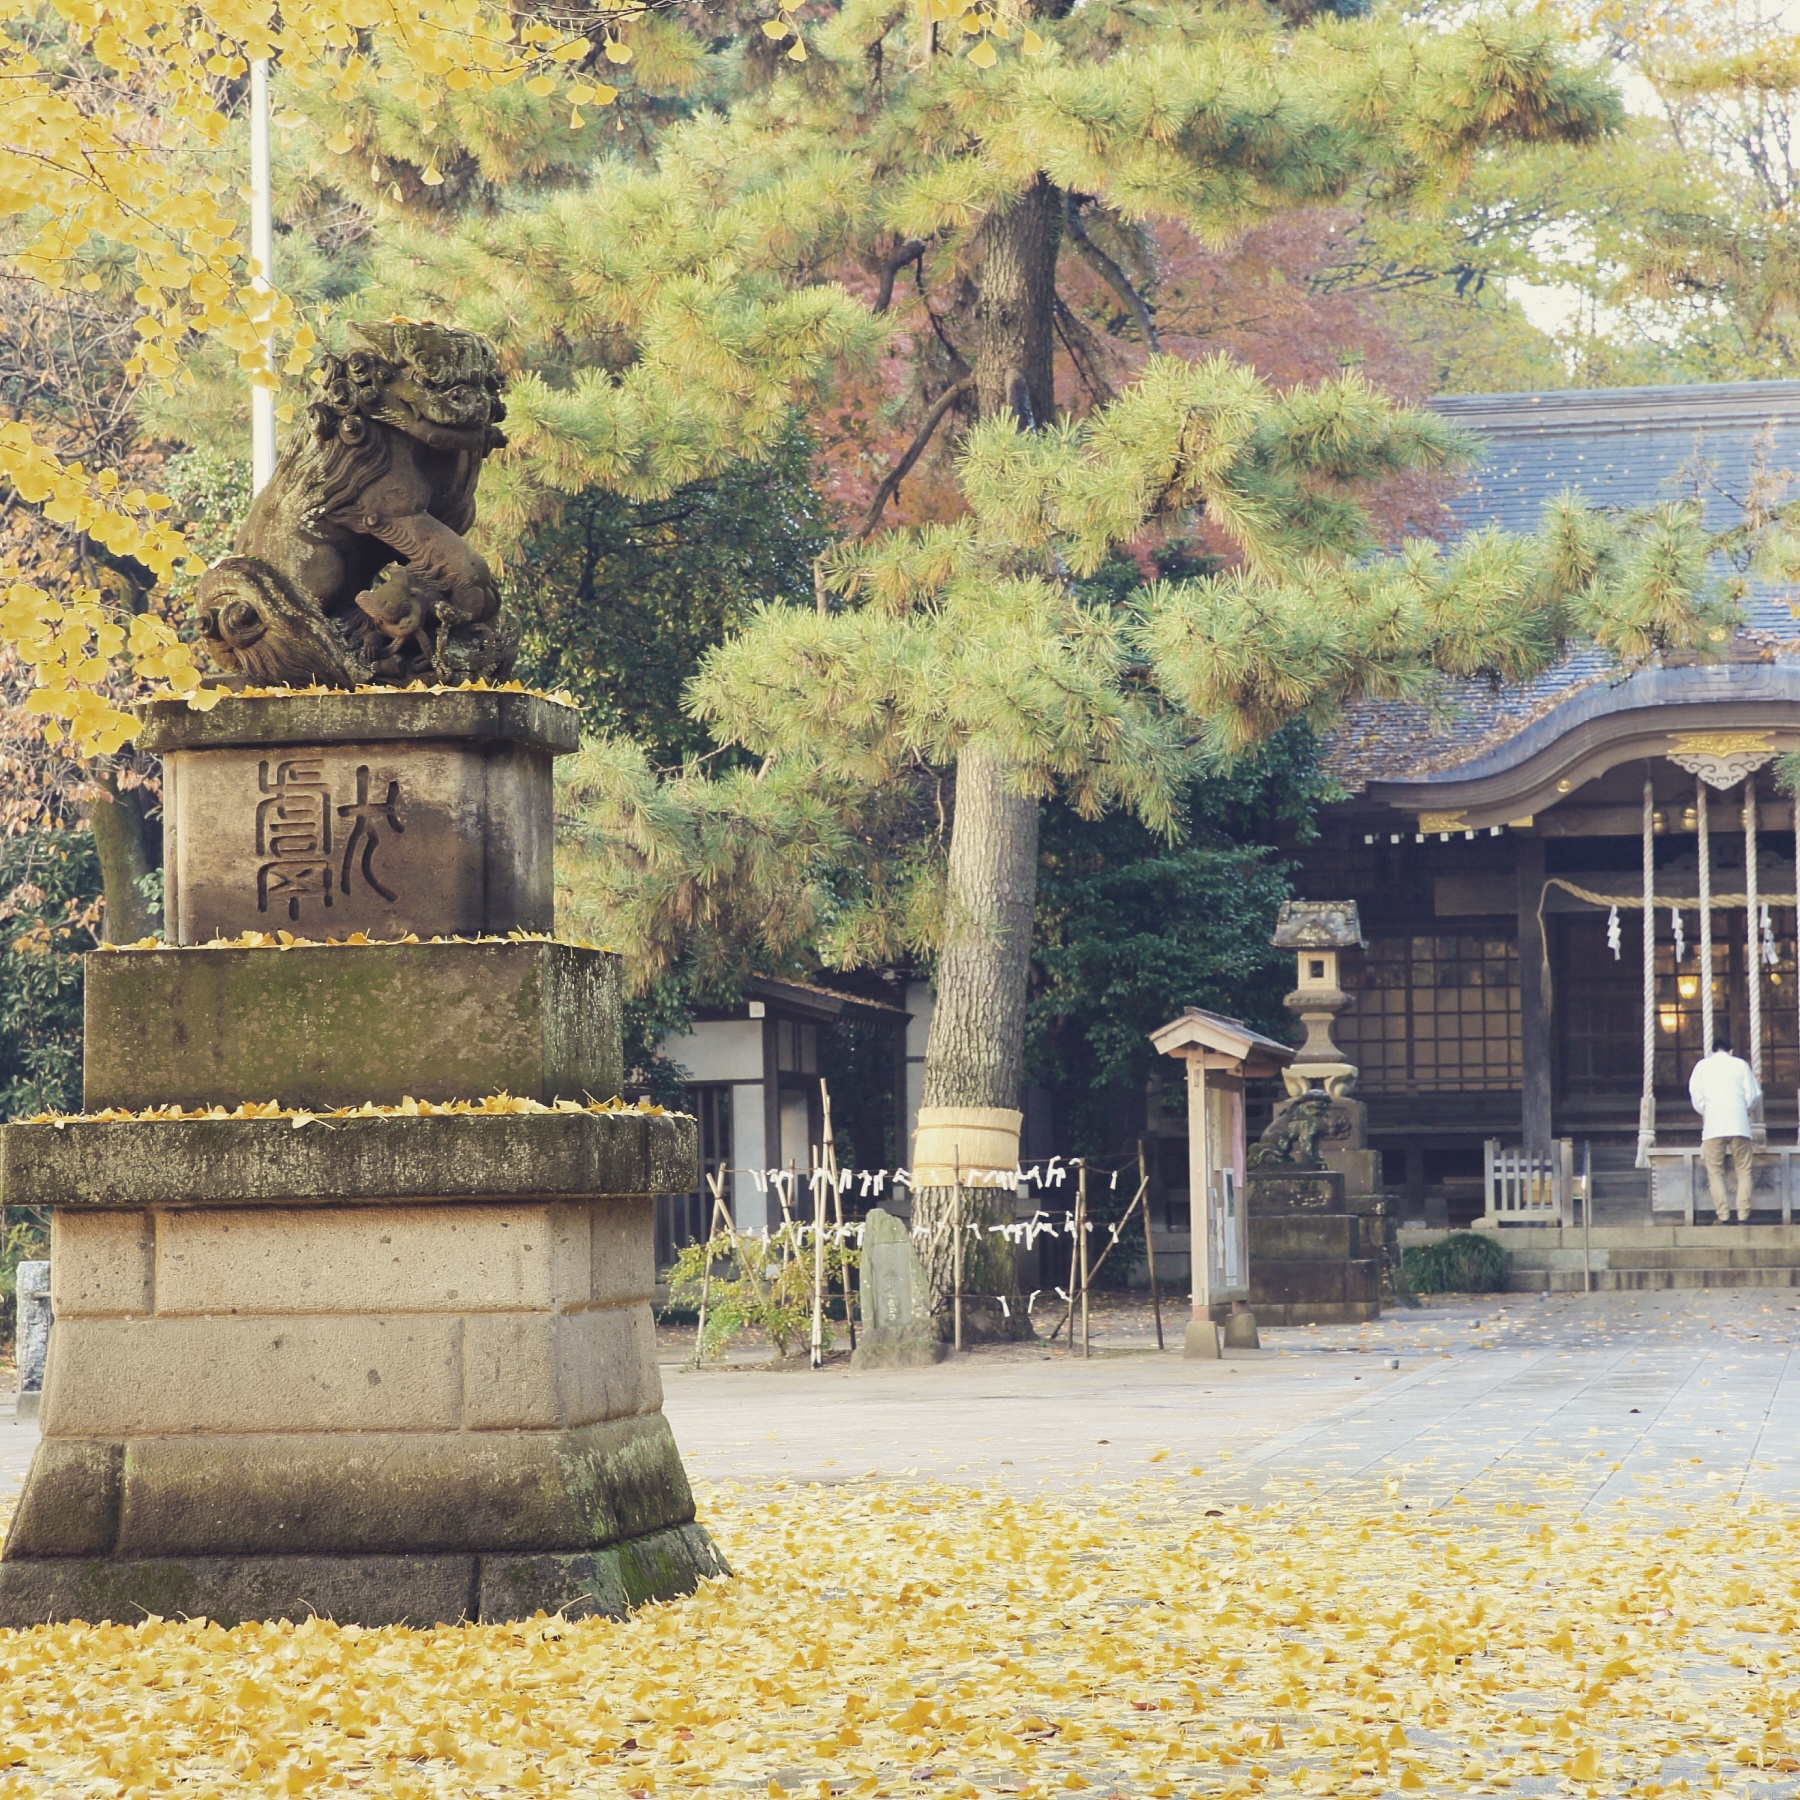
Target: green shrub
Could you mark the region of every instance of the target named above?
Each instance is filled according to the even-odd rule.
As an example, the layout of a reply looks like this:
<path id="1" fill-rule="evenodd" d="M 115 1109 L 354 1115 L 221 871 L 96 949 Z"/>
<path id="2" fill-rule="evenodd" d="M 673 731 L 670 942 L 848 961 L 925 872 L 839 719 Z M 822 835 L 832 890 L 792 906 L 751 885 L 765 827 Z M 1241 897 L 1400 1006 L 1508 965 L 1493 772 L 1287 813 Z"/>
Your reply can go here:
<path id="1" fill-rule="evenodd" d="M 788 1357 L 810 1341 L 814 1250 L 808 1233 L 792 1223 L 774 1233 L 737 1236 L 729 1246 L 723 1239 L 683 1246 L 669 1275 L 670 1310 L 698 1311 L 704 1293 L 707 1308 L 706 1331 L 697 1352 L 701 1358 L 718 1356 L 741 1332 L 760 1329 L 781 1358 Z M 861 1257 L 850 1245 L 827 1241 L 825 1261 L 825 1351 L 832 1347 L 830 1299 L 841 1291 Z"/>
<path id="2" fill-rule="evenodd" d="M 1460 1230 L 1433 1244 L 1404 1249 L 1402 1274 L 1406 1285 L 1413 1293 L 1473 1292 L 1482 1293 L 1505 1291 L 1509 1262 L 1508 1254 L 1491 1235 Z"/>

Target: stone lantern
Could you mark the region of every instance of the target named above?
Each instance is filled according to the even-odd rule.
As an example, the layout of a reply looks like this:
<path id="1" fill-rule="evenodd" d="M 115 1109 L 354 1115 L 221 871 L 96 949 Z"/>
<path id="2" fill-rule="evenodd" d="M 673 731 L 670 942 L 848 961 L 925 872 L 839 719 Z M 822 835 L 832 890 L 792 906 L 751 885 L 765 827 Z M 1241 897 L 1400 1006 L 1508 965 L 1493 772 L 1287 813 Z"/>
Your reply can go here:
<path id="1" fill-rule="evenodd" d="M 1332 1033 L 1334 1019 L 1354 1003 L 1339 983 L 1338 958 L 1343 950 L 1364 948 L 1356 902 L 1285 901 L 1280 908 L 1272 945 L 1296 952 L 1297 983 L 1284 1002 L 1298 1016 L 1306 1030 L 1305 1040 L 1283 1076 L 1288 1095 L 1296 1098 L 1314 1086 L 1323 1088 L 1334 1100 L 1346 1100 L 1353 1094 L 1358 1072 L 1335 1043 Z"/>

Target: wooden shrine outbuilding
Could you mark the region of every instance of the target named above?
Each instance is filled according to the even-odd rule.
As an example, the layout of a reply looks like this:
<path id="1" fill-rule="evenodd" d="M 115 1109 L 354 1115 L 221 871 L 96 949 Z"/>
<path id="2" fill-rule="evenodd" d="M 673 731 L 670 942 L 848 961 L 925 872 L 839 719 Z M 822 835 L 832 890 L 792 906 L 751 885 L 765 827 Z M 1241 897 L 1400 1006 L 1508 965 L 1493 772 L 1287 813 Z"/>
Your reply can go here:
<path id="1" fill-rule="evenodd" d="M 1347 792 L 1300 855 L 1299 892 L 1315 899 L 1357 899 L 1368 947 L 1343 958 L 1340 980 L 1355 1002 L 1335 1026 L 1368 1108 L 1369 1134 L 1408 1216 L 1456 1224 L 1495 1214 L 1494 1155 L 1550 1156 L 1556 1140 L 1591 1147 L 1598 1222 L 1693 1222 L 1699 1122 L 1687 1099 L 1688 1074 L 1714 1034 L 1725 1035 L 1762 1077 L 1770 1151 L 1758 1173 L 1759 1217 L 1786 1222 L 1794 1205 L 1800 1003 L 1795 913 L 1800 867 L 1781 758 L 1800 751 L 1800 600 L 1786 589 L 1748 583 L 1741 627 L 1705 657 L 1676 656 L 1634 671 L 1586 649 L 1521 692 L 1448 684 L 1434 705 L 1375 703 L 1356 708 L 1327 742 L 1326 765 Z M 1597 504 L 1631 509 L 1694 493 L 1716 529 L 1783 488 L 1800 452 L 1800 382 L 1457 398 L 1436 404 L 1489 443 L 1478 477 L 1454 504 L 1461 525 L 1533 529 L 1548 498 L 1571 486 Z M 1711 1218 L 1701 1178 L 1698 1216 Z"/>

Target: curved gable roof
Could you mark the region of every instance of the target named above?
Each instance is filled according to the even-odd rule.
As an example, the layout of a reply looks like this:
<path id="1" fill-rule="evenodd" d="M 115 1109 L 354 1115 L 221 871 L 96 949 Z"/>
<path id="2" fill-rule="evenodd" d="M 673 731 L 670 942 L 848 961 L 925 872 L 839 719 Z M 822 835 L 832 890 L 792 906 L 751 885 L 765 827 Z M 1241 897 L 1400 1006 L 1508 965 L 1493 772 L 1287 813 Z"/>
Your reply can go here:
<path id="1" fill-rule="evenodd" d="M 1752 497 L 1800 487 L 1800 380 L 1441 397 L 1430 404 L 1445 417 L 1484 436 L 1487 451 L 1448 509 L 1464 531 L 1491 525 L 1522 533 L 1537 529 L 1545 505 L 1571 487 L 1594 504 L 1624 512 L 1699 493 L 1711 528 L 1726 528 Z M 1564 732 L 1653 705 L 1707 706 L 1720 696 L 1720 671 L 1744 664 L 1786 666 L 1790 650 L 1800 650 L 1800 626 L 1787 592 L 1758 584 L 1746 598 L 1744 626 L 1726 661 L 1703 668 L 1627 671 L 1596 649 L 1579 650 L 1529 684 L 1499 691 L 1479 682 L 1446 683 L 1436 705 L 1368 701 L 1351 708 L 1325 741 L 1325 768 L 1347 788 L 1381 799 L 1427 785 L 1434 796 L 1453 783 L 1486 781 L 1506 767 L 1521 767 Z M 1732 694 L 1772 698 L 1789 677 L 1770 687 L 1730 676 Z"/>

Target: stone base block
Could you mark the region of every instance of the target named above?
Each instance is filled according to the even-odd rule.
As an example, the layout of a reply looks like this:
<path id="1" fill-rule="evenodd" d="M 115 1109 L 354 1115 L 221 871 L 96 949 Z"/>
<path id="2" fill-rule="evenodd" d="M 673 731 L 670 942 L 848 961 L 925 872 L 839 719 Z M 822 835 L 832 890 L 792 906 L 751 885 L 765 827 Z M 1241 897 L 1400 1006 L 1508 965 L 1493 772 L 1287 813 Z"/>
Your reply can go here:
<path id="1" fill-rule="evenodd" d="M 1253 1270 L 1259 1262 L 1314 1259 L 1342 1262 L 1361 1257 L 1361 1219 L 1348 1213 L 1324 1215 L 1298 1214 L 1253 1215 L 1247 1220 L 1249 1256 Z"/>
<path id="2" fill-rule="evenodd" d="M 1218 1360 L 1221 1355 L 1218 1326 L 1209 1318 L 1190 1318 L 1185 1328 L 1183 1352 L 1185 1359 L 1202 1360 Z"/>
<path id="3" fill-rule="evenodd" d="M 865 1331 L 859 1337 L 857 1347 L 852 1357 L 852 1367 L 859 1369 L 870 1369 L 927 1366 L 942 1362 L 948 1353 L 948 1346 L 928 1331 Z"/>
<path id="4" fill-rule="evenodd" d="M 94 952 L 85 959 L 84 1102 L 88 1110 L 178 1105 L 189 1108 L 273 1099 L 296 1108 L 468 1099 L 504 1092 L 541 1101 L 610 1098 L 620 1087 L 618 958 L 600 950 L 542 941 L 252 948 L 175 948 Z"/>
<path id="5" fill-rule="evenodd" d="M 1261 1348 L 1257 1319 L 1254 1311 L 1234 1311 L 1228 1314 L 1223 1324 L 1222 1335 L 1223 1346 L 1227 1349 L 1257 1349 Z"/>
<path id="6" fill-rule="evenodd" d="M 1341 1303 L 1325 1302 L 1307 1302 L 1288 1305 L 1259 1301 L 1256 1309 L 1263 1325 L 1296 1327 L 1369 1322 L 1379 1318 L 1381 1311 L 1379 1301 Z"/>
<path id="7" fill-rule="evenodd" d="M 1265 1325 L 1292 1325 L 1338 1323 L 1372 1319 L 1380 1315 L 1379 1263 L 1373 1259 L 1336 1260 L 1299 1258 L 1258 1260 L 1251 1256 L 1251 1306 L 1258 1320 Z"/>
<path id="8" fill-rule="evenodd" d="M 1344 1213 L 1345 1177 L 1334 1171 L 1307 1171 L 1278 1166 L 1250 1169 L 1246 1183 L 1247 1212 L 1252 1219 L 1261 1214 L 1292 1213 Z"/>
<path id="9" fill-rule="evenodd" d="M 49 1437 L 37 1448 L 1 1561 L 105 1556 L 122 1560 L 309 1553 L 370 1555 L 460 1551 L 589 1551 L 691 1521 L 694 1503 L 667 1419 L 655 1414 L 567 1431 L 314 1433 L 290 1435 L 172 1436 L 116 1441 Z"/>
<path id="10" fill-rule="evenodd" d="M 39 1415 L 41 1400 L 41 1390 L 31 1390 L 17 1394 L 15 1413 L 19 1420 L 35 1420 Z"/>
<path id="11" fill-rule="evenodd" d="M 693 1116 L 565 1111 L 523 1114 L 345 1117 L 298 1129 L 286 1118 L 97 1121 L 9 1124 L 0 1135 L 0 1204 L 133 1209 L 161 1207 L 366 1204 L 379 1205 L 473 1200 L 572 1199 L 687 1193 L 698 1185 L 697 1128 Z"/>
<path id="12" fill-rule="evenodd" d="M 0 1628 L 21 1628 L 69 1621 L 135 1623 L 148 1616 L 206 1618 L 227 1626 L 248 1621 L 320 1617 L 366 1627 L 517 1621 L 542 1612 L 620 1616 L 639 1605 L 686 1595 L 705 1577 L 729 1572 L 703 1528 L 690 1524 L 659 1531 L 597 1552 L 555 1555 L 294 1555 L 197 1557 L 132 1560 L 80 1557 L 0 1562 Z"/>
<path id="13" fill-rule="evenodd" d="M 552 924 L 553 757 L 576 749 L 579 716 L 573 709 L 527 693 L 338 693 L 227 698 L 208 713 L 191 712 L 182 702 L 151 702 L 138 742 L 164 758 L 165 914 L 174 941 L 190 945 L 251 930 L 320 938 L 361 932 L 372 938 L 546 932 Z"/>

